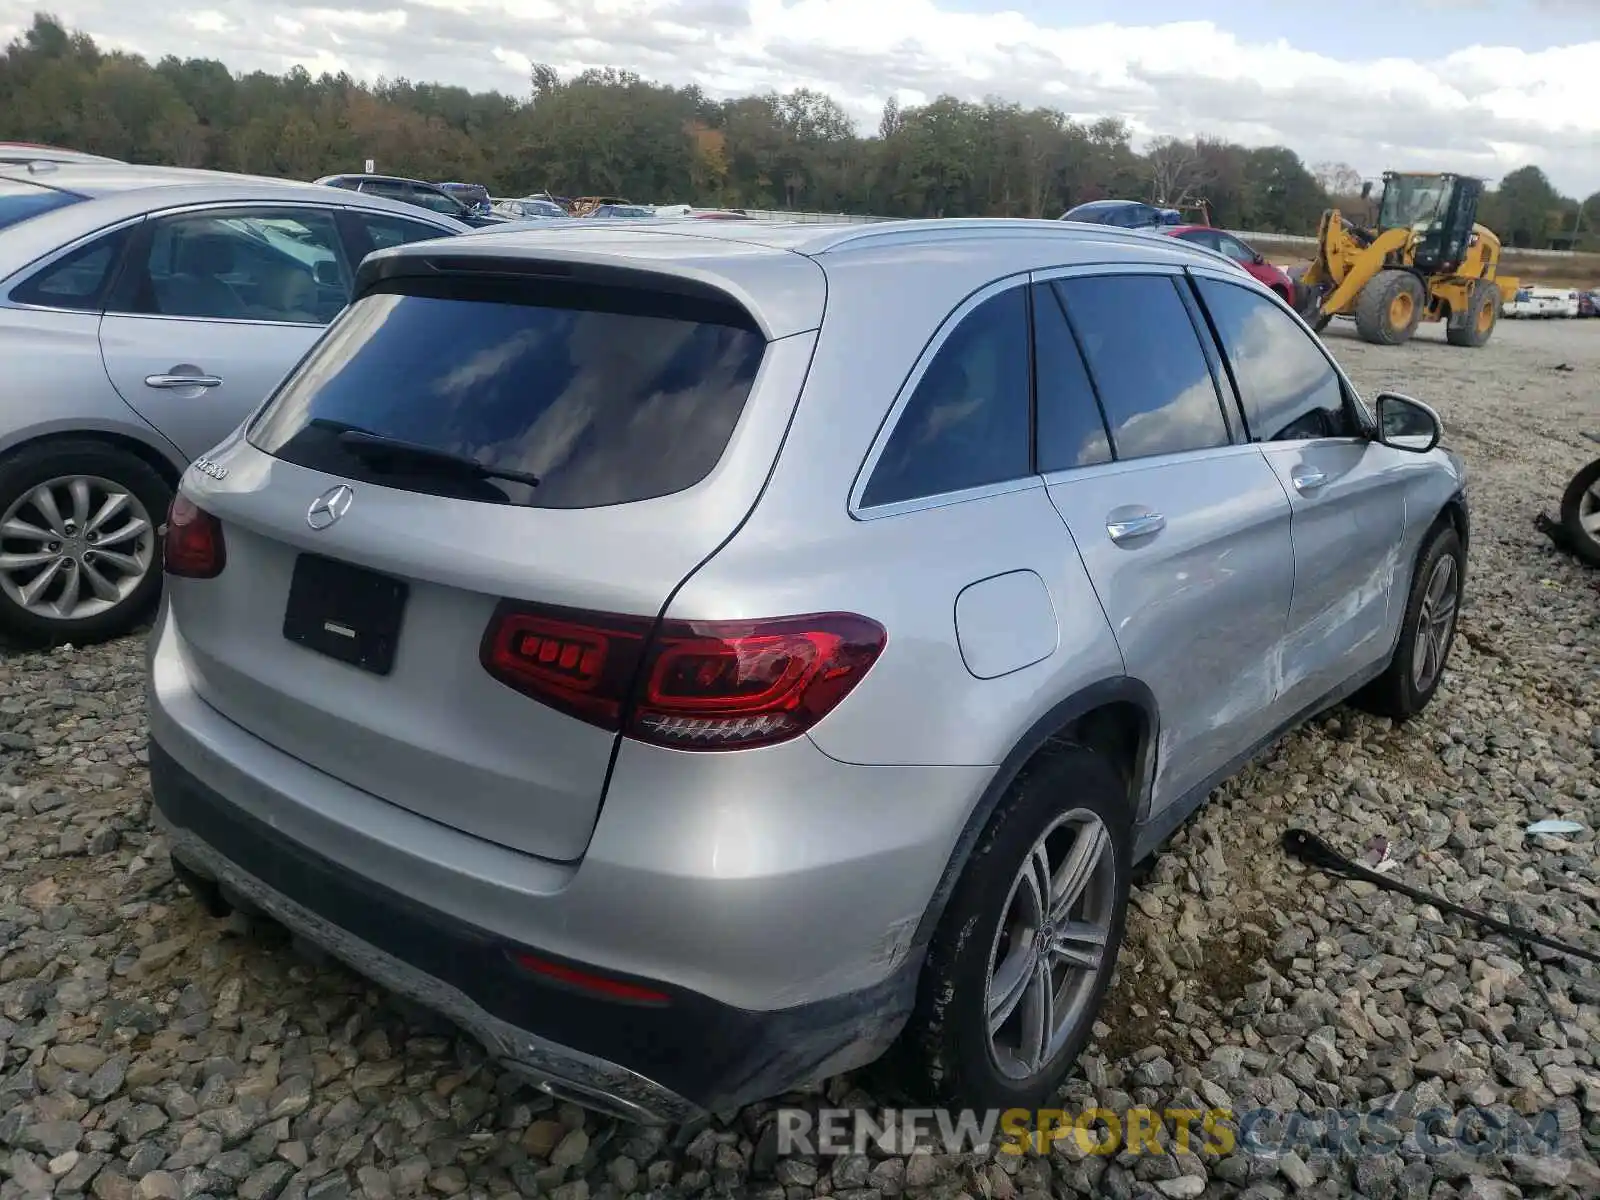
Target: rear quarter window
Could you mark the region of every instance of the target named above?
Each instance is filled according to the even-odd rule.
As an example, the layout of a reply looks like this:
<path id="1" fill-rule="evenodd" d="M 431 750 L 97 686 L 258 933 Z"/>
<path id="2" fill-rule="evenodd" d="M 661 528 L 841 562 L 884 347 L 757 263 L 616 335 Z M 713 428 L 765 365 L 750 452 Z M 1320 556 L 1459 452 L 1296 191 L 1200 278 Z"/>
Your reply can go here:
<path id="1" fill-rule="evenodd" d="M 100 307 L 128 236 L 128 229 L 115 231 L 70 252 L 13 289 L 10 299 L 20 304 L 78 310 L 95 310 Z"/>
<path id="2" fill-rule="evenodd" d="M 417 291 L 372 293 L 355 302 L 286 381 L 252 427 L 248 440 L 266 453 L 307 467 L 388 486 L 540 508 L 589 508 L 641 501 L 680 492 L 704 480 L 720 459 L 744 408 L 767 344 L 748 316 L 735 307 L 649 293 L 550 284 L 473 285 L 469 291 L 447 281 Z M 351 453 L 338 435 L 353 429 L 473 460 L 487 469 L 535 475 L 538 486 L 491 479 L 466 486 L 446 475 L 393 477 Z"/>

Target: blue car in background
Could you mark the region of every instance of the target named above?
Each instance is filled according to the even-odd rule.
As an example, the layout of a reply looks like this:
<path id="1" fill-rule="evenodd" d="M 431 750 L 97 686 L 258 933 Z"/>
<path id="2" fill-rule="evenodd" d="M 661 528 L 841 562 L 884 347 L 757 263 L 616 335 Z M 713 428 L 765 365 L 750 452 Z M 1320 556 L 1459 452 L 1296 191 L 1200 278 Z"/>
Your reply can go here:
<path id="1" fill-rule="evenodd" d="M 1158 207 L 1139 201 L 1107 199 L 1087 202 L 1074 207 L 1061 216 L 1059 220 L 1108 225 L 1122 228 L 1139 229 L 1181 225 L 1186 222 L 1178 210 Z"/>

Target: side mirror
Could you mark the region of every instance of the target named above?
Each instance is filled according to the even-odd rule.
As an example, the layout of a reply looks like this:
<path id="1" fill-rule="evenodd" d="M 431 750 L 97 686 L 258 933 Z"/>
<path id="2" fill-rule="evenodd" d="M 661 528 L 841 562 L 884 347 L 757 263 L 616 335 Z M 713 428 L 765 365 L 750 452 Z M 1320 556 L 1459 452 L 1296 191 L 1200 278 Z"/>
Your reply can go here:
<path id="1" fill-rule="evenodd" d="M 1436 413 L 1422 402 L 1394 393 L 1383 393 L 1376 398 L 1377 442 L 1393 448 L 1418 453 L 1426 453 L 1437 447 L 1442 435 L 1442 424 Z"/>
<path id="2" fill-rule="evenodd" d="M 1258 251 L 1253 253 L 1252 260 L 1255 265 L 1263 265 L 1266 261 L 1266 257 L 1260 252 Z"/>

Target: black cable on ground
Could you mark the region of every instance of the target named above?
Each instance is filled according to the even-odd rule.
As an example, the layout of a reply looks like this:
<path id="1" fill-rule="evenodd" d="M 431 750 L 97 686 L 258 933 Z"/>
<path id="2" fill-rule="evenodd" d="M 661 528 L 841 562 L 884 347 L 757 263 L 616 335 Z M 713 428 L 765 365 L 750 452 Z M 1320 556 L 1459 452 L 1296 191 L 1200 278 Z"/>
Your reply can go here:
<path id="1" fill-rule="evenodd" d="M 1455 904 L 1361 865 L 1342 855 L 1318 835 L 1302 829 L 1290 828 L 1283 836 L 1283 847 L 1290 856 L 1335 876 L 1366 881 L 1386 890 L 1396 892 L 1473 922 L 1525 944 L 1539 945 L 1573 957 L 1600 964 L 1600 953 L 1548 937 L 1531 930 Z"/>

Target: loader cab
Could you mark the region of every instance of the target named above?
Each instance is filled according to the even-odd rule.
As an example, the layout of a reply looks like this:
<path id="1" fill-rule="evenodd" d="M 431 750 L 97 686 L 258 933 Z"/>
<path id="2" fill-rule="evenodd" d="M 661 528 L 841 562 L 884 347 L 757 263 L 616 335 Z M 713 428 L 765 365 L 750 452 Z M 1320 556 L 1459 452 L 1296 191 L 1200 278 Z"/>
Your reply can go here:
<path id="1" fill-rule="evenodd" d="M 1417 233 L 1413 258 L 1416 269 L 1428 274 L 1452 274 L 1465 258 L 1483 189 L 1482 180 L 1453 174 L 1426 174 L 1386 172 L 1378 222 L 1380 229 L 1407 228 Z"/>

